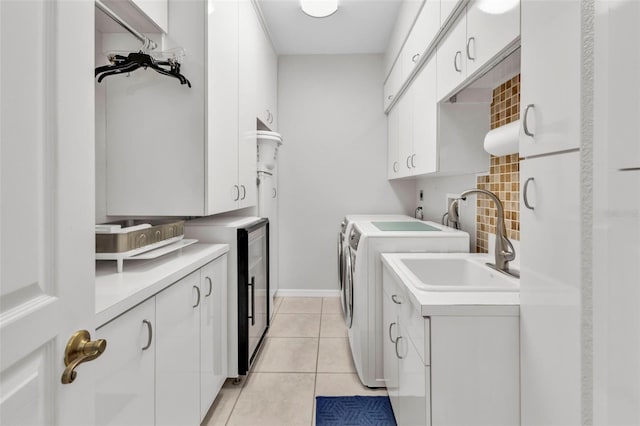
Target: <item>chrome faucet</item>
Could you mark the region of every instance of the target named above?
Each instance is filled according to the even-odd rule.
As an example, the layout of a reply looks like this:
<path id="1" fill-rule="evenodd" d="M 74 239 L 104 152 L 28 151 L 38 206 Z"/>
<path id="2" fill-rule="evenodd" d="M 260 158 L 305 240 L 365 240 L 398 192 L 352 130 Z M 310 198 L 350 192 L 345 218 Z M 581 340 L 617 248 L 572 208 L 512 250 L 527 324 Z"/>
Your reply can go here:
<path id="1" fill-rule="evenodd" d="M 515 260 L 515 251 L 512 243 L 506 236 L 506 229 L 504 219 L 504 212 L 502 203 L 494 193 L 486 190 L 474 188 L 463 192 L 458 199 L 466 200 L 467 195 L 476 194 L 482 194 L 491 198 L 496 206 L 497 210 L 496 236 L 494 249 L 495 259 L 495 264 L 487 263 L 488 266 L 513 276 L 520 277 L 516 271 L 509 271 L 508 262 Z M 449 217 L 457 216 L 457 212 L 451 210 L 455 209 L 456 200 L 450 204 L 449 211 Z"/>

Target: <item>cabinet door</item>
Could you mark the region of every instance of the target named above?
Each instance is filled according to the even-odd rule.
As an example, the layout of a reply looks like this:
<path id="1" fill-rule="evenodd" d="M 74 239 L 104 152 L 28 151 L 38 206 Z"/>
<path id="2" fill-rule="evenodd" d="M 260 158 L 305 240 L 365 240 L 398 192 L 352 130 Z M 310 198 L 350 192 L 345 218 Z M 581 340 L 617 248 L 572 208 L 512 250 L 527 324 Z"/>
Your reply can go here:
<path id="1" fill-rule="evenodd" d="M 153 425 L 155 412 L 154 395 L 155 342 L 153 340 L 153 330 L 155 322 L 155 299 L 152 298 L 96 330 L 96 338 L 107 339 L 109 349 L 100 356 L 100 368 L 96 369 L 95 421 L 97 425 L 130 426 Z"/>
<path id="2" fill-rule="evenodd" d="M 399 177 L 400 166 L 399 157 L 399 141 L 400 119 L 400 109 L 397 104 L 389 113 L 387 117 L 388 123 L 388 155 L 387 159 L 388 167 L 388 179 L 394 179 Z"/>
<path id="3" fill-rule="evenodd" d="M 558 424 L 580 424 L 581 382 L 580 360 L 581 352 L 580 239 L 580 185 L 579 152 L 573 152 L 521 161 L 522 196 L 534 210 L 528 209 L 523 201 L 520 208 L 522 246 L 521 244 L 520 317 L 521 341 L 521 403 L 522 425 Z"/>
<path id="4" fill-rule="evenodd" d="M 439 45 L 437 49 L 437 69 L 438 99 L 441 100 L 446 96 L 451 95 L 453 90 L 466 78 L 466 56 L 465 52 L 466 38 L 466 14 L 463 12 L 456 22 L 453 27 Z"/>
<path id="5" fill-rule="evenodd" d="M 387 80 L 384 85 L 383 92 L 384 97 L 383 100 L 383 105 L 384 111 L 387 111 L 389 107 L 394 100 L 401 85 L 402 62 L 400 57 L 393 67 L 389 75 Z"/>
<path id="6" fill-rule="evenodd" d="M 238 183 L 240 187 L 239 208 L 255 206 L 257 202 L 256 167 L 257 163 L 256 151 L 257 147 L 256 132 L 257 74 L 256 70 L 261 27 L 252 4 L 250 0 L 240 0 L 239 5 L 239 89 L 238 93 L 239 105 L 238 154 Z"/>
<path id="7" fill-rule="evenodd" d="M 440 2 L 437 0 L 426 0 L 420 13 L 408 37 L 402 52 L 403 64 L 403 75 L 407 76 L 411 73 L 430 44 L 440 28 Z"/>
<path id="8" fill-rule="evenodd" d="M 426 375 L 428 368 L 424 365 L 410 339 L 404 321 L 405 317 L 400 316 L 399 335 L 397 345 L 400 359 L 399 364 L 399 390 L 398 394 L 399 404 L 399 410 L 397 422 L 400 425 L 428 425 L 427 412 L 429 410 L 424 408 L 430 406 L 430 397 L 428 399 Z"/>
<path id="9" fill-rule="evenodd" d="M 400 409 L 398 402 L 398 358 L 396 352 L 396 340 L 399 334 L 398 323 L 398 319 L 396 306 L 393 302 L 390 295 L 385 291 L 383 295 L 383 374 L 390 401 L 396 417 L 399 415 Z M 387 276 L 385 273 L 385 280 Z"/>
<path id="10" fill-rule="evenodd" d="M 471 2 L 467 9 L 467 38 L 465 52 L 467 63 L 467 75 L 469 76 L 520 36 L 520 0 L 482 0 Z"/>
<path id="11" fill-rule="evenodd" d="M 437 172 L 438 165 L 437 140 L 438 129 L 437 125 L 438 121 L 437 101 L 436 62 L 436 57 L 432 56 L 413 83 L 411 89 L 413 92 L 413 118 L 412 122 L 413 136 L 413 157 L 411 161 L 413 167 L 413 174 L 417 175 Z"/>
<path id="12" fill-rule="evenodd" d="M 408 176 L 412 174 L 413 146 L 413 133 L 412 129 L 413 119 L 413 92 L 410 90 L 405 93 L 396 106 L 399 111 L 399 154 L 400 170 L 398 176 L 403 177 Z"/>
<path id="13" fill-rule="evenodd" d="M 522 124 L 519 151 L 521 156 L 526 157 L 571 149 L 579 147 L 580 82 L 581 46 L 581 2 L 576 0 L 560 1 L 549 1 L 523 0 L 521 4 L 522 16 L 521 53 L 521 120 Z"/>
<path id="14" fill-rule="evenodd" d="M 156 295 L 156 421 L 156 425 L 173 425 L 196 426 L 200 424 L 200 306 L 203 296 L 200 291 L 200 271 L 196 271 Z"/>
<path id="15" fill-rule="evenodd" d="M 269 38 L 265 31 L 259 23 L 258 33 L 259 37 L 257 73 L 257 84 L 258 98 L 256 106 L 256 115 L 259 120 L 272 131 L 277 131 L 277 125 L 276 109 L 277 99 L 277 57 L 274 51 Z"/>
<path id="16" fill-rule="evenodd" d="M 226 292 L 227 288 L 226 271 L 227 256 L 225 255 L 204 266 L 201 270 L 200 285 L 202 300 L 200 312 L 200 359 L 201 363 L 200 376 L 200 420 L 202 421 L 227 377 L 227 363 Z"/>
<path id="17" fill-rule="evenodd" d="M 208 0 L 208 9 L 212 12 L 207 14 L 208 41 L 207 46 L 207 148 L 206 155 L 207 185 L 206 189 L 207 205 L 207 215 L 236 209 L 239 196 L 238 179 L 238 10 L 237 3 L 224 0 Z"/>

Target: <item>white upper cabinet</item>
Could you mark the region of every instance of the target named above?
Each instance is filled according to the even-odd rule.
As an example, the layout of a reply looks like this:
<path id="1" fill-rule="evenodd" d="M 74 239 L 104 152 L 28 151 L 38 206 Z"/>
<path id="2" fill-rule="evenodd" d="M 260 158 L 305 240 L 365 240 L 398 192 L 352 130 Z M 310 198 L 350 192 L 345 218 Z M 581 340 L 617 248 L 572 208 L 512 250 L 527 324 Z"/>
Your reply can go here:
<path id="1" fill-rule="evenodd" d="M 239 103 L 238 176 L 239 195 L 238 208 L 248 207 L 257 205 L 257 189 L 256 178 L 257 162 L 256 151 L 257 147 L 256 130 L 256 115 L 258 99 L 257 84 L 257 70 L 259 50 L 259 40 L 261 27 L 253 6 L 250 0 L 239 0 L 239 86 L 238 99 Z"/>
<path id="2" fill-rule="evenodd" d="M 580 142 L 579 128 L 580 110 L 581 36 L 581 2 L 576 0 L 562 1 L 547 1 L 523 0 L 521 7 L 522 11 L 521 62 L 521 133 L 519 149 L 520 156 L 525 157 L 579 148 Z M 623 67 L 629 66 L 625 60 Z"/>
<path id="3" fill-rule="evenodd" d="M 438 100 L 449 94 L 464 81 L 467 75 L 466 66 L 466 56 L 465 52 L 466 40 L 466 14 L 462 13 L 437 48 L 437 52 Z"/>
<path id="4" fill-rule="evenodd" d="M 388 169 L 387 173 L 388 179 L 392 179 L 400 177 L 399 140 L 400 112 L 400 108 L 396 107 L 389 112 L 388 117 L 388 154 L 387 159 Z"/>
<path id="5" fill-rule="evenodd" d="M 436 0 L 426 0 L 403 47 L 401 55 L 403 80 L 410 75 L 433 40 L 440 28 L 440 1 Z"/>
<path id="6" fill-rule="evenodd" d="M 467 8 L 467 36 L 465 52 L 467 63 L 467 75 L 472 75 L 476 70 L 489 61 L 502 50 L 520 37 L 520 0 L 473 0 Z"/>
<path id="7" fill-rule="evenodd" d="M 132 73 L 129 78 L 115 76 L 106 80 L 106 97 L 107 215 L 200 216 L 214 214 L 256 205 L 257 199 L 256 168 L 256 120 L 258 108 L 258 92 L 257 73 L 262 46 L 260 40 L 262 29 L 251 1 L 208 0 L 204 1 L 176 1 L 171 3 L 169 14 L 171 29 L 167 47 L 180 46 L 186 51 L 181 71 L 192 82 L 192 88 L 179 84 L 178 80 L 149 71 Z"/>
<path id="8" fill-rule="evenodd" d="M 384 85 L 383 92 L 383 107 L 386 112 L 389 107 L 394 101 L 401 86 L 402 82 L 401 80 L 402 76 L 402 62 L 398 61 L 392 69 L 390 74 L 387 79 Z"/>
<path id="9" fill-rule="evenodd" d="M 277 56 L 273 48 L 269 37 L 266 30 L 262 28 L 259 31 L 259 51 L 257 72 L 258 84 L 258 99 L 256 116 L 260 121 L 272 131 L 277 131 L 277 81 L 278 63 Z"/>
<path id="10" fill-rule="evenodd" d="M 520 35 L 520 0 L 476 0 L 470 2 L 438 47 L 437 51 L 438 61 L 438 91 L 439 99 L 450 95 L 468 78 L 477 76 L 477 71 L 481 69 L 506 49 L 511 49 Z"/>
<path id="11" fill-rule="evenodd" d="M 438 168 L 438 155 L 437 144 L 438 126 L 436 66 L 436 59 L 434 55 L 427 63 L 413 82 L 409 90 L 413 92 L 412 102 L 413 106 L 412 135 L 413 158 L 411 163 L 413 176 L 436 172 Z"/>

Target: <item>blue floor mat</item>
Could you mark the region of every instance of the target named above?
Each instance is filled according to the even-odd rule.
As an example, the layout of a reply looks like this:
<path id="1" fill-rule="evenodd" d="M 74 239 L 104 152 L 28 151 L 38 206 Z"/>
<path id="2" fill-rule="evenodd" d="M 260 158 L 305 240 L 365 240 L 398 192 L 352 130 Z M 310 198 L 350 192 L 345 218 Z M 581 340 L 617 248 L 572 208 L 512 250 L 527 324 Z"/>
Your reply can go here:
<path id="1" fill-rule="evenodd" d="M 368 426 L 372 425 L 383 426 L 396 426 L 395 420 L 388 396 L 360 396 L 328 397 L 316 396 L 316 426 L 338 426 L 342 425 L 357 426 Z"/>

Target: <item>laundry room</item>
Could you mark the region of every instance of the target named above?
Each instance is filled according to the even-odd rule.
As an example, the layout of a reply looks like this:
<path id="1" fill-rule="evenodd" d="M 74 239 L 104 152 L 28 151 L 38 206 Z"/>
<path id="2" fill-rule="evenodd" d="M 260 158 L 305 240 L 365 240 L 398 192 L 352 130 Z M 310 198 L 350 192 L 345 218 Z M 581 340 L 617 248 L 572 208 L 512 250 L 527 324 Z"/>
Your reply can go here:
<path id="1" fill-rule="evenodd" d="M 86 424 L 115 426 L 128 425 L 601 425 L 640 424 L 640 288 L 640 171 L 640 79 L 640 2 L 631 0 L 143 0 L 0 0 L 2 171 L 0 326 L 0 425 Z"/>

